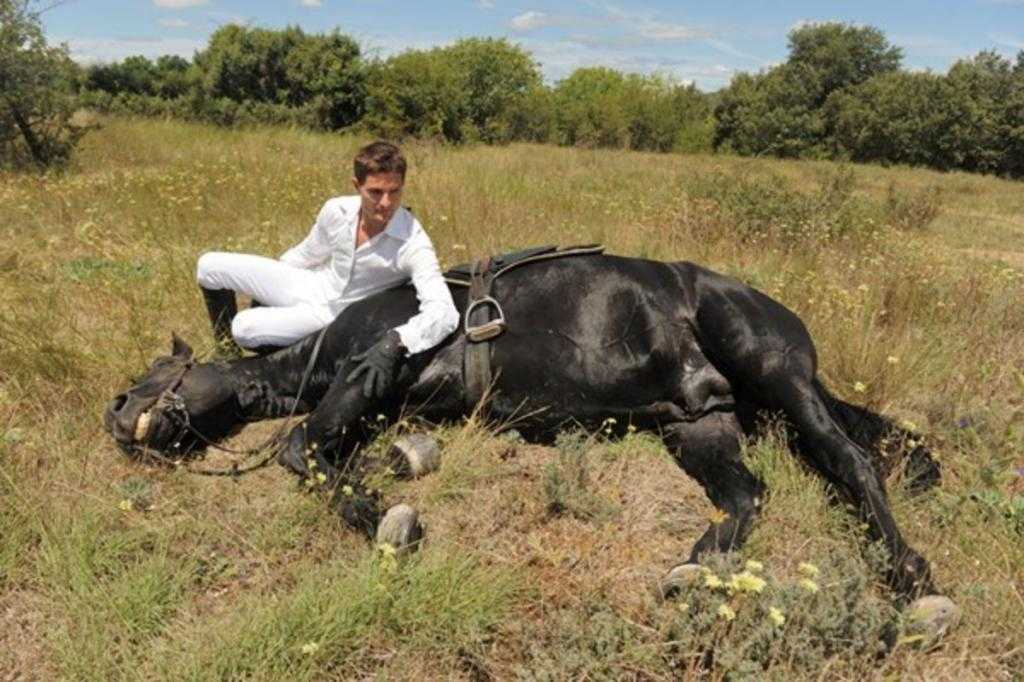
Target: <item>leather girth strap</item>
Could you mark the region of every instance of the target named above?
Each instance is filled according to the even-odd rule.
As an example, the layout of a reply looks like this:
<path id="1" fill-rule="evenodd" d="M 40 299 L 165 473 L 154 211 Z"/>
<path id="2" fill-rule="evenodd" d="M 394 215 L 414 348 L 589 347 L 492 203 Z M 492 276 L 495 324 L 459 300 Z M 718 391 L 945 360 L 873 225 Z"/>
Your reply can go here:
<path id="1" fill-rule="evenodd" d="M 489 257 L 473 262 L 469 268 L 469 281 L 448 276 L 444 279 L 451 284 L 469 287 L 464 323 L 465 345 L 463 376 L 466 393 L 466 406 L 470 411 L 474 410 L 490 389 L 495 377 L 491 363 L 492 347 L 491 340 L 502 334 L 507 326 L 503 311 L 498 301 L 491 296 L 494 279 L 510 270 L 532 262 L 572 256 L 601 254 L 604 248 L 598 244 L 561 249 L 545 248 L 530 252 L 520 252 L 523 256 L 515 259 L 499 258 L 493 260 Z"/>
<path id="2" fill-rule="evenodd" d="M 481 328 L 490 321 L 490 306 L 480 302 L 492 300 L 490 296 L 494 276 L 490 271 L 491 258 L 487 257 L 473 263 L 470 272 L 470 282 L 464 327 L 466 334 L 466 345 L 464 357 L 464 380 L 467 406 L 470 410 L 474 409 L 489 389 L 492 380 L 490 336 L 475 341 L 469 330 Z"/>

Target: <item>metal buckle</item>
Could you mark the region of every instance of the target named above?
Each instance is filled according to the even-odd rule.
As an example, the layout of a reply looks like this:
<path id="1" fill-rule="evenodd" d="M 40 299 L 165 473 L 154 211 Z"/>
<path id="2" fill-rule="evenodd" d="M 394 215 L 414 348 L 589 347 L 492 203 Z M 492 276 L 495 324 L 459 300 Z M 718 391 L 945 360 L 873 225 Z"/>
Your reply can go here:
<path id="1" fill-rule="evenodd" d="M 489 340 L 503 333 L 507 327 L 503 311 L 497 301 L 488 295 L 470 303 L 465 312 L 464 323 L 464 332 L 467 338 L 473 343 Z M 486 305 L 493 306 L 498 318 L 479 325 L 470 327 L 470 318 L 475 309 Z"/>

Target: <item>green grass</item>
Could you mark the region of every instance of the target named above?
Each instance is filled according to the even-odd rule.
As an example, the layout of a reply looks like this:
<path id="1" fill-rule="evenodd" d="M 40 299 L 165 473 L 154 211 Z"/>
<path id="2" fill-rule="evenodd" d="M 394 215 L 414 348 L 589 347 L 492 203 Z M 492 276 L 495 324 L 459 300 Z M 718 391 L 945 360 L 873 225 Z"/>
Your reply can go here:
<path id="1" fill-rule="evenodd" d="M 232 483 L 127 462 L 99 426 L 105 403 L 180 333 L 204 353 L 212 344 L 194 278 L 195 258 L 209 248 L 277 255 L 304 235 L 324 199 L 349 188 L 349 159 L 362 140 L 286 129 L 226 130 L 173 122 L 110 120 L 86 139 L 72 169 L 47 176 L 0 175 L 0 583 L 0 671 L 46 678 L 88 679 L 361 678 L 708 679 L 1013 678 L 1024 665 L 1024 477 L 1024 222 L 1024 196 L 1018 183 L 960 173 L 709 156 L 660 155 L 523 145 L 455 148 L 411 142 L 408 202 L 428 229 L 445 264 L 528 245 L 603 242 L 612 253 L 697 262 L 748 281 L 798 312 L 818 344 L 821 376 L 837 394 L 918 426 L 944 465 L 942 488 L 914 498 L 892 480 L 889 497 L 910 543 L 931 560 L 938 584 L 964 608 L 964 623 L 935 650 L 904 645 L 882 658 L 872 648 L 899 623 L 890 596 L 879 580 L 876 554 L 845 509 L 829 504 L 824 486 L 771 435 L 747 446 L 746 458 L 771 491 L 743 556 L 722 558 L 713 567 L 725 580 L 751 558 L 761 561 L 770 589 L 746 599 L 708 589 L 666 604 L 652 597 L 651 583 L 688 553 L 713 510 L 650 434 L 609 441 L 600 433 L 564 439 L 553 449 L 527 445 L 471 421 L 438 430 L 444 453 L 441 471 L 414 482 L 381 478 L 387 501 L 413 503 L 428 526 L 428 543 L 414 559 L 395 566 L 342 526 L 319 496 L 301 492 L 283 471 L 271 467 Z M 817 601 L 799 599 L 800 562 L 818 564 L 825 575 Z M 276 426 L 250 426 L 235 443 L 255 445 Z M 787 611 L 786 628 L 764 630 L 772 604 Z M 373 451 L 381 455 L 404 424 L 385 428 Z M 737 613 L 732 621 L 716 615 L 723 602 Z"/>

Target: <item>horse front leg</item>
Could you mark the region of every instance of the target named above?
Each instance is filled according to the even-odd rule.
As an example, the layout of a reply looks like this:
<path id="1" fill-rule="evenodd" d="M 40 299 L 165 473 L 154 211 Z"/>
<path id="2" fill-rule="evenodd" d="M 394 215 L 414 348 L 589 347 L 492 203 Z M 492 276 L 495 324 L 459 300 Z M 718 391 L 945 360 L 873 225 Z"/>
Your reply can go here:
<path id="1" fill-rule="evenodd" d="M 314 486 L 333 491 L 331 504 L 347 524 L 373 538 L 381 518 L 380 496 L 365 486 L 357 471 L 349 471 L 346 466 L 365 442 L 366 437 L 358 421 L 372 407 L 374 401 L 364 397 L 361 384 L 346 381 L 347 373 L 343 367 L 337 374 L 324 396 L 306 420 L 293 428 L 278 455 L 278 462 L 304 480 L 314 482 Z"/>
<path id="2" fill-rule="evenodd" d="M 662 594 L 667 597 L 672 595 L 683 585 L 696 577 L 700 557 L 710 552 L 727 552 L 739 548 L 748 536 L 763 500 L 765 486 L 743 463 L 741 455 L 742 430 L 734 412 L 712 412 L 695 421 L 679 421 L 663 427 L 663 440 L 678 464 L 684 471 L 700 483 L 719 513 L 693 547 L 686 563 L 676 566 L 668 575 L 662 585 Z"/>

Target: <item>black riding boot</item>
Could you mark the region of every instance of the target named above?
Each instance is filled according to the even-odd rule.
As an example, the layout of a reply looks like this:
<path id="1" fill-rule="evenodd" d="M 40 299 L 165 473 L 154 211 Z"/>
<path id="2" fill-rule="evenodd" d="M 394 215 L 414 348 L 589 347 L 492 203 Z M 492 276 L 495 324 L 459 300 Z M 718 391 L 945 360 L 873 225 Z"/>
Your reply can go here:
<path id="1" fill-rule="evenodd" d="M 235 292 L 229 289 L 207 289 L 200 286 L 211 324 L 213 333 L 217 345 L 218 355 L 228 357 L 237 357 L 241 356 L 241 350 L 233 339 L 231 330 L 232 322 L 237 312 L 237 304 Z"/>

